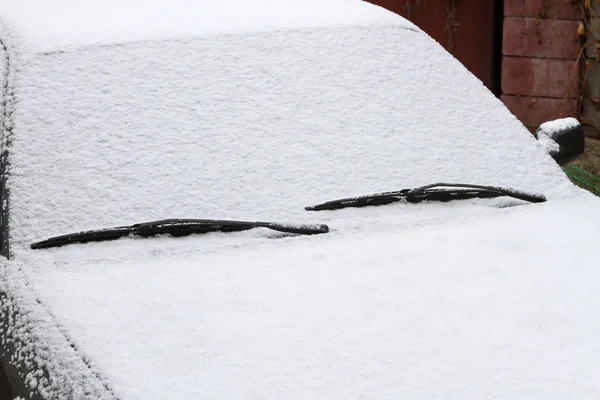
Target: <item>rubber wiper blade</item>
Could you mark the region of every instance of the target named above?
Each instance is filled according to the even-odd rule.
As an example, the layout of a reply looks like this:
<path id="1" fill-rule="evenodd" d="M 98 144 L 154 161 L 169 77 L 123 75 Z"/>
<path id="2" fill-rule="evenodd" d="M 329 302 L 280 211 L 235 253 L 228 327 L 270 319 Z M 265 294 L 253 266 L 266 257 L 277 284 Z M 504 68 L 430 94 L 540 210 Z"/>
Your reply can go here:
<path id="1" fill-rule="evenodd" d="M 265 228 L 281 232 L 304 235 L 320 234 L 329 232 L 329 227 L 324 224 L 289 224 L 270 222 L 259 222 L 203 219 L 166 219 L 135 224 L 128 226 L 89 230 L 53 237 L 30 245 L 31 249 L 39 249 L 55 247 L 76 243 L 84 243 L 117 239 L 128 236 L 149 237 L 161 234 L 168 234 L 176 237 L 213 232 L 230 232 L 243 231 L 255 228 Z"/>
<path id="2" fill-rule="evenodd" d="M 534 203 L 546 202 L 545 196 L 541 194 L 525 192 L 517 189 L 492 186 L 488 186 L 467 184 L 443 183 L 436 183 L 412 189 L 404 189 L 400 190 L 346 198 L 330 201 L 313 206 L 307 207 L 304 210 L 311 211 L 331 210 L 352 207 L 360 207 L 382 205 L 402 201 L 413 203 L 418 203 L 425 200 L 436 201 L 447 201 L 478 198 L 491 198 L 505 196 Z"/>

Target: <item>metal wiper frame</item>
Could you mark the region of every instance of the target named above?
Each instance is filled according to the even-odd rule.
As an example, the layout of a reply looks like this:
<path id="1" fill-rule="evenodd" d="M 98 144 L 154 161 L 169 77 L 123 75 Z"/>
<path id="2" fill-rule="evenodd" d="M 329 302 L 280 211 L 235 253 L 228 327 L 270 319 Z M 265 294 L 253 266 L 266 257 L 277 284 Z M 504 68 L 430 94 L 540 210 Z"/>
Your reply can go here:
<path id="1" fill-rule="evenodd" d="M 74 243 L 84 243 L 117 239 L 131 235 L 141 237 L 149 237 L 161 234 L 169 234 L 176 237 L 213 232 L 230 232 L 243 231 L 260 227 L 286 233 L 307 235 L 327 233 L 329 229 L 327 225 L 321 224 L 310 225 L 294 224 L 286 224 L 270 222 L 235 221 L 227 220 L 192 219 L 167 219 L 163 220 L 153 221 L 124 226 L 78 232 L 54 237 L 31 244 L 31 249 L 40 249 L 61 246 Z"/>
<path id="2" fill-rule="evenodd" d="M 542 194 L 529 193 L 510 188 L 466 184 L 444 183 L 437 183 L 412 189 L 405 189 L 362 196 L 345 198 L 331 201 L 304 208 L 309 211 L 334 210 L 349 207 L 359 207 L 383 205 L 401 201 L 405 201 L 411 203 L 418 203 L 426 200 L 441 201 L 446 202 L 446 201 L 477 198 L 491 198 L 505 196 L 534 203 L 545 202 L 546 198 Z M 437 189 L 439 188 L 451 188 L 449 189 Z"/>

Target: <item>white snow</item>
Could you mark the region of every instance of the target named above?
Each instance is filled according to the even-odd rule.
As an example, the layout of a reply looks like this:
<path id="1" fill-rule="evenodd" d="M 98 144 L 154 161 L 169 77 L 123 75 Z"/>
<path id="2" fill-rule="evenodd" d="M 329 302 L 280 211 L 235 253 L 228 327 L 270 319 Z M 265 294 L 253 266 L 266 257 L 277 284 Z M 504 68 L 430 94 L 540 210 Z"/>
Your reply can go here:
<path id="1" fill-rule="evenodd" d="M 599 390 L 593 366 L 598 357 L 597 272 L 590 252 L 600 232 L 589 217 L 599 210 L 598 200 L 574 187 L 538 142 L 480 82 L 430 38 L 405 21 L 366 3 L 348 0 L 245 3 L 204 2 L 150 3 L 97 3 L 35 2 L 0 2 L 0 36 L 8 46 L 10 73 L 4 96 L 10 129 L 10 236 L 13 259 L 2 270 L 3 309 L 19 309 L 13 330 L 31 369 L 45 367 L 55 380 L 33 374 L 27 379 L 45 393 L 80 399 L 243 398 L 453 397 L 457 398 L 586 397 Z M 76 231 L 168 218 L 211 218 L 298 223 L 328 223 L 332 233 L 299 238 L 266 230 L 178 238 L 130 239 L 38 251 L 28 248 L 33 241 Z M 472 200 L 446 204 L 403 204 L 328 212 L 305 212 L 304 207 L 337 198 L 413 187 L 444 181 L 508 187 L 545 194 L 549 203 L 533 205 L 511 199 Z"/>
<path id="2" fill-rule="evenodd" d="M 328 216 L 304 212 L 304 207 L 337 198 L 408 188 L 441 181 L 494 185 L 544 193 L 548 197 L 569 195 L 570 182 L 530 134 L 483 85 L 425 35 L 401 27 L 376 25 L 371 27 L 302 30 L 96 47 L 38 56 L 23 65 L 19 75 L 18 101 L 11 153 L 12 183 L 11 238 L 15 252 L 44 237 L 76 231 L 168 218 L 203 218 L 318 223 Z M 445 80 L 450 69 L 456 81 Z M 415 45 L 421 50 L 416 58 Z"/>
<path id="3" fill-rule="evenodd" d="M 546 122 L 539 126 L 536 132 L 538 143 L 550 154 L 554 154 L 558 153 L 560 149 L 560 145 L 553 140 L 552 135 L 560 131 L 578 126 L 580 122 L 570 116 L 569 118 L 562 118 Z"/>
<path id="4" fill-rule="evenodd" d="M 554 140 L 550 136 L 546 131 L 538 131 L 537 133 L 538 143 L 546 150 L 548 154 L 554 154 L 558 153 L 560 149 L 560 145 Z"/>
<path id="5" fill-rule="evenodd" d="M 578 120 L 572 117 L 567 117 L 546 122 L 542 124 L 538 128 L 540 132 L 556 132 L 578 126 L 580 124 Z"/>
<path id="6" fill-rule="evenodd" d="M 536 134 L 538 141 L 546 150 L 550 154 L 558 153 L 560 149 L 559 144 L 554 141 L 551 136 L 555 133 L 560 131 L 578 126 L 580 124 L 578 120 L 572 117 L 568 117 L 546 122 L 540 125 L 537 130 Z"/>
<path id="7" fill-rule="evenodd" d="M 382 8 L 357 0 L 188 0 L 102 0 L 55 0 L 51 1 L 29 0 L 0 0 L 1 16 L 15 28 L 19 30 L 21 38 L 36 52 L 50 52 L 67 48 L 137 41 L 181 38 L 196 36 L 322 27 L 349 26 L 380 24 L 391 24 L 416 29 L 413 24 Z"/>
<path id="8" fill-rule="evenodd" d="M 388 226 L 383 217 L 370 219 L 360 234 L 342 231 L 318 237 L 267 240 L 257 234 L 225 235 L 113 243 L 109 254 L 105 244 L 73 247 L 29 255 L 40 259 L 29 270 L 29 280 L 43 303 L 51 305 L 56 317 L 123 399 L 157 399 L 165 396 L 178 399 L 297 398 L 345 399 L 350 398 L 415 398 L 442 397 L 472 399 L 485 398 L 593 398 L 600 388 L 597 378 L 600 326 L 596 317 L 600 311 L 600 272 L 589 250 L 595 248 L 599 229 L 588 215 L 600 212 L 597 201 L 570 200 L 500 210 L 493 216 L 469 217 L 443 224 L 406 225 L 398 215 Z"/>

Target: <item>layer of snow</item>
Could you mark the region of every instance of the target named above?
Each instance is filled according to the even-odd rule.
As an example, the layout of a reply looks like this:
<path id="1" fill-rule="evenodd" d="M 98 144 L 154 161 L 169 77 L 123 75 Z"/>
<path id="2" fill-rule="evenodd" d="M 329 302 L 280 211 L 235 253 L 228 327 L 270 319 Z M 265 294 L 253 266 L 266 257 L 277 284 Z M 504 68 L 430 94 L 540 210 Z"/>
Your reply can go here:
<path id="1" fill-rule="evenodd" d="M 540 125 L 537 130 L 536 134 L 539 144 L 550 154 L 554 154 L 558 153 L 560 149 L 560 145 L 551 137 L 554 133 L 579 126 L 580 124 L 578 120 L 572 117 L 568 117 L 546 122 Z"/>
<path id="2" fill-rule="evenodd" d="M 46 237 L 77 231 L 169 218 L 196 218 L 317 223 L 329 216 L 304 212 L 304 207 L 337 198 L 420 186 L 441 181 L 503 186 L 546 194 L 549 198 L 565 195 L 561 187 L 572 187 L 565 175 L 514 116 L 473 76 L 426 35 L 396 26 L 292 31 L 91 48 L 40 56 L 23 65 L 18 77 L 17 108 L 11 152 L 12 242 L 15 253 Z"/>
<path id="3" fill-rule="evenodd" d="M 487 215 L 467 216 L 441 224 L 404 224 L 401 218 L 372 218 L 359 234 L 348 229 L 324 236 L 268 240 L 259 233 L 252 233 L 144 241 L 124 240 L 107 246 L 101 243 L 29 254 L 29 280 L 38 296 L 122 399 L 221 399 L 310 398 L 315 399 L 380 398 L 523 398 L 534 399 L 593 398 L 600 390 L 596 367 L 600 354 L 600 272 L 589 250 L 596 248 L 600 231 L 589 215 L 600 213 L 599 201 L 586 198 L 498 210 Z M 429 205 L 439 213 L 443 207 L 448 215 L 453 207 Z"/>
<path id="4" fill-rule="evenodd" d="M 578 120 L 572 117 L 567 117 L 546 122 L 542 124 L 538 127 L 539 132 L 549 133 L 556 132 L 576 127 L 580 124 Z"/>
<path id="5" fill-rule="evenodd" d="M 3 17 L 35 51 L 48 52 L 71 47 L 171 38 L 178 38 L 210 35 L 308 28 L 381 24 L 393 24 L 415 29 L 414 25 L 384 9 L 358 0 L 129 0 L 125 1 L 119 0 L 55 0 L 51 1 L 29 0 L 0 0 L 0 21 Z"/>
<path id="6" fill-rule="evenodd" d="M 4 101 L 10 109 L 10 228 L 13 260 L 2 269 L 3 312 L 13 306 L 23 315 L 13 331 L 35 370 L 26 383 L 44 390 L 73 390 L 73 398 L 298 398 L 402 397 L 449 394 L 459 398 L 525 395 L 547 398 L 567 390 L 582 397 L 597 390 L 590 363 L 598 358 L 594 276 L 589 249 L 599 231 L 586 215 L 598 208 L 598 201 L 581 193 L 520 123 L 483 85 L 426 35 L 388 13 L 358 1 L 296 2 L 295 8 L 273 6 L 260 12 L 231 13 L 227 21 L 212 7 L 201 24 L 186 19 L 167 33 L 150 10 L 138 18 L 154 28 L 139 30 L 125 10 L 109 18 L 90 2 L 104 29 L 72 17 L 70 8 L 62 19 L 44 2 L 27 16 L 28 0 L 0 8 L 12 23 L 0 27 L 9 48 L 10 77 Z M 29 250 L 30 243 L 53 235 L 165 218 L 217 218 L 330 224 L 331 234 L 300 238 L 261 230 L 241 233 L 98 243 L 40 251 Z M 534 206 L 510 199 L 474 200 L 441 205 L 430 203 L 311 213 L 303 207 L 336 198 L 419 186 L 442 181 L 504 186 L 546 194 L 550 202 Z M 313 15 L 318 3 L 331 10 L 347 10 L 351 17 L 330 12 L 323 21 Z M 561 236 L 587 231 L 571 248 L 562 246 Z M 25 53 L 28 40 L 47 54 Z M 51 372 L 54 382 L 43 381 L 43 370 Z M 183 19 L 187 8 L 173 7 Z M 39 19 L 45 10 L 53 18 Z M 81 42 L 73 35 L 81 28 Z"/>
<path id="7" fill-rule="evenodd" d="M 0 135 L 4 136 L 6 116 L 6 106 L 5 106 L 7 94 L 7 85 L 6 87 L 8 76 L 8 55 L 5 49 L 2 41 L 0 41 Z"/>

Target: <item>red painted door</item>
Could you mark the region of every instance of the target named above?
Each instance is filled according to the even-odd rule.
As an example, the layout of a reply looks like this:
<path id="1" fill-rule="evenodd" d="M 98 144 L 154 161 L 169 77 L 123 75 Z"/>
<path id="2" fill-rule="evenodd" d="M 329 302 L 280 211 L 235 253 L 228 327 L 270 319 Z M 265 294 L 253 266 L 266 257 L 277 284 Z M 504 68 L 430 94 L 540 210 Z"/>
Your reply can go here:
<path id="1" fill-rule="evenodd" d="M 492 0 L 366 0 L 372 3 L 379 5 L 399 14 L 410 20 L 426 32 L 441 44 L 459 60 L 490 89 L 498 94 L 499 88 L 495 80 L 495 75 L 496 9 L 496 1 Z"/>

